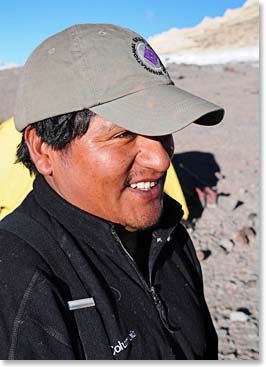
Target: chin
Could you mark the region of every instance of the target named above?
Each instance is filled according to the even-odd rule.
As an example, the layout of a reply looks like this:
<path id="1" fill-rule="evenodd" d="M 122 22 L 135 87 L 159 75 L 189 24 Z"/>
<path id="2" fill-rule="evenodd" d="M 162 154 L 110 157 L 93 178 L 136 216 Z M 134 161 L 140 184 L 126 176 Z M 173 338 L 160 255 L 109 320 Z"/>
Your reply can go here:
<path id="1" fill-rule="evenodd" d="M 153 227 L 157 224 L 160 219 L 162 211 L 161 209 L 158 213 L 154 213 L 154 212 L 150 215 L 144 215 L 140 216 L 136 219 L 128 220 L 124 227 L 129 231 L 145 230 Z"/>

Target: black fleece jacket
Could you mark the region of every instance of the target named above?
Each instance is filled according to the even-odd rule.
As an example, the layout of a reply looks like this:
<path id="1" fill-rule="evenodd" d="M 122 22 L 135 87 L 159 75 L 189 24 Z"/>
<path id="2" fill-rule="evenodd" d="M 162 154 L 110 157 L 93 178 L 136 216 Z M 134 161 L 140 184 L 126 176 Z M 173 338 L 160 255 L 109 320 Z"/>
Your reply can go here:
<path id="1" fill-rule="evenodd" d="M 0 222 L 0 359 L 43 359 L 47 360 L 94 359 L 217 359 L 217 338 L 204 297 L 201 270 L 194 248 L 184 227 L 179 223 L 182 213 L 181 206 L 165 195 L 164 213 L 159 225 L 152 231 L 153 238 L 149 254 L 148 279 L 145 280 L 134 261 L 125 249 L 116 232 L 114 224 L 98 218 L 75 207 L 60 197 L 50 188 L 42 177 L 38 177 L 35 181 L 33 190 L 16 211 Z M 73 310 L 69 309 L 69 301 L 77 300 L 89 298 L 93 306 Z"/>

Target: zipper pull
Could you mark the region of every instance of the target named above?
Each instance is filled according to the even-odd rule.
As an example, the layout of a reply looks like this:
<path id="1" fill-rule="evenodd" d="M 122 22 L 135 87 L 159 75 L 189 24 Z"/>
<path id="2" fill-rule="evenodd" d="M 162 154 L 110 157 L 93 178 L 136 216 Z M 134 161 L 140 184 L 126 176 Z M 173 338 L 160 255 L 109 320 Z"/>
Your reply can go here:
<path id="1" fill-rule="evenodd" d="M 172 333 L 177 331 L 180 330 L 180 326 L 175 327 L 175 328 L 170 325 L 167 319 L 165 310 L 163 305 L 158 295 L 157 294 L 155 289 L 154 286 L 151 286 L 150 291 L 152 297 L 161 320 L 164 325 L 169 332 Z"/>
<path id="2" fill-rule="evenodd" d="M 156 292 L 154 287 L 152 286 L 150 289 L 151 294 L 153 299 L 156 306 L 160 306 L 161 304 L 161 302 Z"/>

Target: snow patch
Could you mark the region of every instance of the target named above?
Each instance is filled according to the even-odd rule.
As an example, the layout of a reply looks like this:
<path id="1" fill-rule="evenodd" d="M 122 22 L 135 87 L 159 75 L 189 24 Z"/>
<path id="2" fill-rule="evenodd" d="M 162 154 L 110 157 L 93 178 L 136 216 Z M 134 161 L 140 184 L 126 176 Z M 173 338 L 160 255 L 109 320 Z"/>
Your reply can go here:
<path id="1" fill-rule="evenodd" d="M 159 55 L 162 62 L 165 65 L 172 63 L 181 64 L 210 65 L 211 64 L 224 64 L 229 63 L 248 62 L 258 64 L 259 62 L 259 50 L 256 46 L 252 48 L 224 49 L 215 51 L 201 52 L 185 54 L 163 54 Z"/>

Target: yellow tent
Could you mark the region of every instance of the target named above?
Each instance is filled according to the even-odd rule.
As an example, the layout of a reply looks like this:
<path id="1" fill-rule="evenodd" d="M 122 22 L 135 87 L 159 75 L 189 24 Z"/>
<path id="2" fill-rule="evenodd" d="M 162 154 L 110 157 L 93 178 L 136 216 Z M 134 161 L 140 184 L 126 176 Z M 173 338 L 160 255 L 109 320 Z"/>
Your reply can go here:
<path id="1" fill-rule="evenodd" d="M 182 205 L 182 208 L 184 212 L 182 220 L 187 220 L 189 216 L 189 212 L 188 207 L 182 190 L 178 177 L 172 164 L 171 162 L 169 169 L 168 169 L 164 188 L 164 192 L 170 196 Z"/>
<path id="2" fill-rule="evenodd" d="M 34 176 L 30 176 L 28 169 L 21 164 L 15 164 L 16 156 L 16 148 L 21 140 L 21 134 L 15 128 L 13 118 L 11 118 L 0 125 L 0 186 L 0 219 L 1 219 L 12 211 L 20 204 L 31 189 L 34 178 Z M 184 211 L 183 219 L 186 220 L 189 214 L 186 202 L 177 175 L 171 163 L 171 165 L 167 173 L 167 175 L 164 190 L 166 193 L 181 204 Z"/>
<path id="3" fill-rule="evenodd" d="M 0 124 L 0 168 L 0 219 L 1 219 L 15 209 L 23 200 L 27 194 L 32 188 L 32 183 L 35 177 L 31 177 L 27 168 L 22 163 L 14 164 L 16 157 L 16 148 L 21 139 L 21 135 L 15 128 L 13 118 L 12 118 Z"/>

